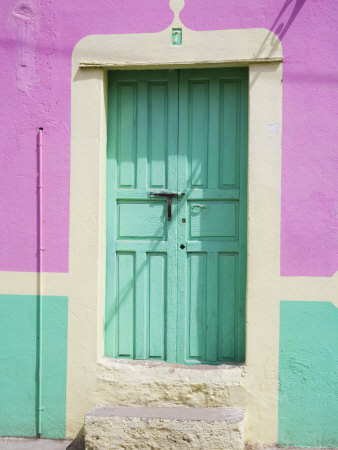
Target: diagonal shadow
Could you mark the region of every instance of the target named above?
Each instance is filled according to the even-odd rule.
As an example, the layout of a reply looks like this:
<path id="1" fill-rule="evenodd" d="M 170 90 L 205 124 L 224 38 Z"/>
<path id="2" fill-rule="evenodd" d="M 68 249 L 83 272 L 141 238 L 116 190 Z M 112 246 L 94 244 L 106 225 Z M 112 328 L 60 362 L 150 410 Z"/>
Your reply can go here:
<path id="1" fill-rule="evenodd" d="M 262 43 L 255 55 L 256 59 L 260 57 L 268 44 L 269 39 L 270 41 L 270 48 L 267 55 L 268 58 L 273 56 L 277 49 L 279 44 L 277 37 L 277 35 L 282 42 L 289 29 L 300 12 L 306 1 L 307 0 L 285 0 L 284 4 L 278 14 L 271 26 L 270 26 L 265 38 Z M 250 83 L 250 89 L 259 77 L 259 72 L 254 77 Z"/>

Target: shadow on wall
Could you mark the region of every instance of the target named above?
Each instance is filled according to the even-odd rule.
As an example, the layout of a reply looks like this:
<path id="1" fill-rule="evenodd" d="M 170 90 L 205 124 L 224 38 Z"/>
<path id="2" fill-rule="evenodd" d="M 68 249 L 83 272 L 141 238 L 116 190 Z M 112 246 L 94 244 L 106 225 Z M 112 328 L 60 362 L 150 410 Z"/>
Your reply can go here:
<path id="1" fill-rule="evenodd" d="M 270 28 L 276 35 L 278 35 L 280 40 L 282 40 L 293 22 L 306 2 L 306 0 L 286 0 L 283 6 L 274 22 Z M 289 9 L 290 6 L 293 7 L 293 9 Z M 288 12 L 290 14 L 288 17 Z"/>
<path id="2" fill-rule="evenodd" d="M 272 25 L 270 26 L 266 36 L 259 49 L 255 56 L 257 59 L 261 56 L 270 39 L 270 49 L 266 57 L 272 57 L 276 51 L 279 44 L 279 40 L 282 41 L 288 30 L 292 24 L 299 13 L 304 4 L 305 4 L 306 0 L 286 0 L 283 6 Z M 256 74 L 250 84 L 250 88 L 253 86 L 259 75 L 260 74 Z"/>
<path id="3" fill-rule="evenodd" d="M 269 57 L 273 55 L 278 45 L 278 39 L 277 41 L 276 36 L 282 41 L 290 27 L 299 13 L 304 4 L 307 0 L 286 0 L 283 6 L 272 25 L 269 28 L 270 31 L 268 33 L 256 55 L 258 58 L 262 53 L 270 37 L 271 39 L 271 48 L 268 55 Z M 288 8 L 293 4 L 293 10 Z"/>

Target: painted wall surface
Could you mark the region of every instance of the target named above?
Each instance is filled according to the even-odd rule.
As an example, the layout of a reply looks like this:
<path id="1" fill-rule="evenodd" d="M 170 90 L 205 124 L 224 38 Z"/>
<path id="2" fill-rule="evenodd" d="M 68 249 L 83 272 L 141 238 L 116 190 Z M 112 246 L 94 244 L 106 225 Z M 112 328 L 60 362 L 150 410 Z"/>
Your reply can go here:
<path id="1" fill-rule="evenodd" d="M 81 2 L 81 8 L 77 2 L 30 0 L 4 0 L 1 5 L 0 27 L 2 36 L 0 52 L 2 67 L 0 76 L 1 114 L 1 152 L 0 175 L 1 183 L 0 266 L 1 270 L 36 271 L 37 208 L 36 199 L 36 149 L 37 127 L 44 126 L 46 157 L 44 164 L 45 176 L 44 240 L 45 246 L 44 272 L 68 272 L 70 105 L 70 71 L 72 50 L 77 42 L 86 35 L 99 34 L 157 32 L 170 25 L 173 15 L 167 0 L 152 0 L 123 2 L 102 0 Z M 279 36 L 283 44 L 285 58 L 283 82 L 283 145 L 281 274 L 295 276 L 331 276 L 337 269 L 337 252 L 332 244 L 337 228 L 337 185 L 335 171 L 337 133 L 336 120 L 338 104 L 337 79 L 338 60 L 334 57 L 338 41 L 337 32 L 338 3 L 334 1 L 299 0 L 280 2 L 269 0 L 252 1 L 218 0 L 208 3 L 202 0 L 187 0 L 180 17 L 187 27 L 198 30 L 262 27 L 272 30 Z"/>
<path id="2" fill-rule="evenodd" d="M 279 381 L 279 445 L 316 446 L 338 446 L 338 313 L 338 309 L 330 302 L 309 302 L 281 301 Z"/>
<path id="3" fill-rule="evenodd" d="M 68 272 L 70 141 L 70 97 L 71 57 L 74 46 L 83 37 L 90 34 L 97 34 L 157 32 L 168 26 L 174 16 L 166 0 L 151 0 L 126 2 L 105 0 L 78 2 L 42 0 L 3 0 L 0 7 L 0 21 L 1 37 L 0 56 L 2 63 L 0 74 L 1 119 L 0 126 L 0 179 L 1 183 L 0 204 L 2 215 L 0 226 L 0 270 L 13 271 L 37 271 L 36 251 L 38 231 L 37 222 L 37 127 L 43 127 L 45 151 L 44 166 L 44 255 L 43 272 Z"/>
<path id="4" fill-rule="evenodd" d="M 338 253 L 335 245 L 338 227 L 337 200 L 338 189 L 337 176 L 337 147 L 338 129 L 336 125 L 338 106 L 338 60 L 335 56 L 338 39 L 337 28 L 338 3 L 334 1 L 319 2 L 315 0 L 289 0 L 278 2 L 273 0 L 243 1 L 230 0 L 226 2 L 219 0 L 208 3 L 202 0 L 186 0 L 186 6 L 181 15 L 182 20 L 189 28 L 200 30 L 263 27 L 273 31 L 282 41 L 284 58 L 283 71 L 283 126 L 282 149 L 282 204 L 281 227 L 281 274 L 287 276 L 331 276 L 338 270 Z"/>
<path id="5" fill-rule="evenodd" d="M 39 300 L 37 296 L 29 295 L 0 295 L 0 340 L 1 344 L 0 373 L 0 436 L 36 436 L 38 431 L 38 424 L 37 411 L 39 403 L 39 361 L 42 361 L 42 393 L 41 404 L 43 408 L 42 413 L 42 437 L 51 438 L 65 438 L 66 415 L 67 341 L 68 299 L 64 297 L 42 296 L 42 356 L 40 360 L 39 343 Z"/>

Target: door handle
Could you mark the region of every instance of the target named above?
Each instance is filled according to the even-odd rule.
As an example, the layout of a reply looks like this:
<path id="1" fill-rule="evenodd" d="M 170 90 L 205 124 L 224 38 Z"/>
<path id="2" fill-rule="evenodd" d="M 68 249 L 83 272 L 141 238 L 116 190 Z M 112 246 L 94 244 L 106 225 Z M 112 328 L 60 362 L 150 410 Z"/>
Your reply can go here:
<path id="1" fill-rule="evenodd" d="M 190 207 L 193 209 L 197 208 L 204 209 L 202 208 L 207 208 L 207 207 L 206 205 L 198 204 L 194 204 Z"/>
<path id="2" fill-rule="evenodd" d="M 171 221 L 172 217 L 172 198 L 182 196 L 184 196 L 184 193 L 179 192 L 181 193 L 169 192 L 160 191 L 158 192 L 151 192 L 148 194 L 150 198 L 151 197 L 167 197 L 168 215 L 168 221 Z"/>

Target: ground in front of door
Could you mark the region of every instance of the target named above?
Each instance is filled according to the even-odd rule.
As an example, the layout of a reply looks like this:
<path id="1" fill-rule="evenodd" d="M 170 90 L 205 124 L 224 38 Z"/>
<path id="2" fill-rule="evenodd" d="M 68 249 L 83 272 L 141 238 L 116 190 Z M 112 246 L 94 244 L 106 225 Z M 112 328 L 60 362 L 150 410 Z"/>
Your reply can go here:
<path id="1" fill-rule="evenodd" d="M 0 450 L 84 450 L 84 445 L 78 442 L 74 442 L 69 440 L 56 440 L 42 439 L 20 438 L 6 438 L 0 437 Z M 277 450 L 281 448 L 281 447 L 261 447 L 247 446 L 245 450 Z M 283 447 L 286 450 L 304 450 L 304 447 Z M 316 448 L 316 450 L 338 450 L 337 448 Z"/>

